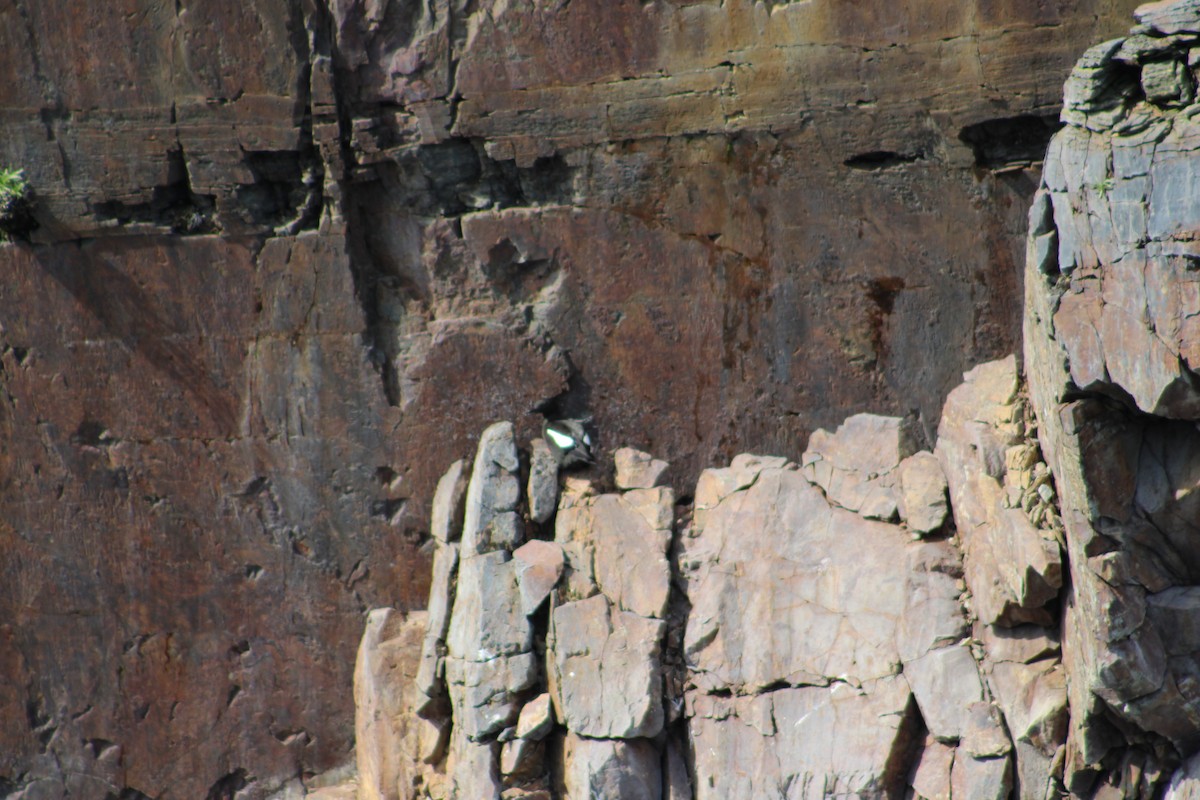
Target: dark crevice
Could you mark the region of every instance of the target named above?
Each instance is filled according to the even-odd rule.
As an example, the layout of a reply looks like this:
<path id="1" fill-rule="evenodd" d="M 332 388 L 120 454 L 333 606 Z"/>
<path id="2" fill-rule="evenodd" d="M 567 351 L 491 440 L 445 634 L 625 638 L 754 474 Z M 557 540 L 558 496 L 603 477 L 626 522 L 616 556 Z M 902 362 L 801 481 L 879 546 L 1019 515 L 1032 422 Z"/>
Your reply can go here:
<path id="1" fill-rule="evenodd" d="M 905 797 L 904 788 L 912 783 L 916 771 L 920 764 L 928 729 L 915 698 L 911 697 L 901 722 L 901 734 L 894 740 L 898 746 L 889 755 L 885 774 L 889 780 L 893 794 L 887 796 Z"/>
<path id="2" fill-rule="evenodd" d="M 43 750 L 47 748 L 57 729 L 52 718 L 45 710 L 42 697 L 38 695 L 27 701 L 25 709 L 27 721 L 30 730 L 34 732 Z"/>
<path id="3" fill-rule="evenodd" d="M 519 306 L 532 300 L 557 271 L 554 259 L 526 257 L 510 239 L 505 238 L 489 249 L 487 260 L 482 263 L 482 271 L 495 289 L 505 294 L 511 306 Z"/>
<path id="4" fill-rule="evenodd" d="M 1062 395 L 1061 405 L 1084 401 L 1095 401 L 1108 412 L 1119 418 L 1124 422 L 1125 418 L 1150 417 L 1137 407 L 1136 399 L 1119 384 L 1106 381 L 1096 383 L 1082 389 L 1072 383 L 1067 386 Z"/>
<path id="5" fill-rule="evenodd" d="M 924 160 L 927 156 L 924 151 L 917 151 L 913 153 L 900 153 L 892 151 L 871 151 L 850 157 L 843 162 L 844 165 L 853 169 L 873 171 L 900 167 Z"/>
<path id="6" fill-rule="evenodd" d="M 298 741 L 305 745 L 311 741 L 311 737 L 304 729 L 283 729 L 272 732 L 273 737 L 282 744 L 289 745 Z"/>
<path id="7" fill-rule="evenodd" d="M 592 390 L 591 383 L 577 370 L 567 355 L 570 373 L 567 382 L 567 389 L 535 406 L 531 412 L 540 414 L 548 420 L 569 419 L 586 419 L 591 417 L 590 409 Z"/>
<path id="8" fill-rule="evenodd" d="M 1057 114 L 1044 116 L 1030 115 L 992 119 L 966 126 L 959 132 L 958 139 L 972 148 L 977 166 L 995 169 L 1043 161 L 1051 137 L 1062 127 Z"/>
<path id="9" fill-rule="evenodd" d="M 198 194 L 193 191 L 184 151 L 180 146 L 167 152 L 167 181 L 165 185 L 154 187 L 150 201 L 139 203 L 127 203 L 120 201 L 109 201 L 93 204 L 92 211 L 99 222 L 114 222 L 119 225 L 148 224 L 166 228 L 179 235 L 208 234 L 221 230 L 215 219 L 216 196 L 211 194 Z"/>
<path id="10" fill-rule="evenodd" d="M 210 788 L 204 800 L 234 800 L 242 790 L 248 786 L 253 779 L 247 777 L 246 770 L 240 768 L 219 778 Z"/>
<path id="11" fill-rule="evenodd" d="M 77 428 L 70 438 L 70 442 L 75 446 L 104 447 L 111 445 L 113 441 L 105 425 L 96 421 L 85 419 Z"/>
<path id="12" fill-rule="evenodd" d="M 412 187 L 421 196 L 413 198 L 429 211 L 447 215 L 457 215 L 477 210 L 532 206 L 569 202 L 574 172 L 559 155 L 537 159 L 530 167 L 518 167 L 514 160 L 497 160 L 487 156 L 480 141 L 462 138 L 453 138 L 443 142 L 414 148 L 414 157 L 425 185 Z"/>
<path id="13" fill-rule="evenodd" d="M 254 182 L 237 188 L 235 195 L 245 222 L 273 227 L 277 235 L 294 235 L 303 230 L 315 229 L 319 220 L 322 204 L 323 168 L 309 137 L 299 150 L 271 151 L 248 151 L 244 153 L 243 162 L 254 177 Z"/>
<path id="14" fill-rule="evenodd" d="M 382 499 L 372 503 L 370 511 L 371 516 L 382 519 L 390 524 L 394 524 L 397 521 L 407 502 L 407 499 Z"/>
<path id="15" fill-rule="evenodd" d="M 131 787 L 124 787 L 118 792 L 110 792 L 105 795 L 105 800 L 153 800 L 150 796 L 138 790 Z"/>
<path id="16" fill-rule="evenodd" d="M 300 154 L 295 151 L 248 151 L 243 153 L 243 163 L 255 178 L 253 183 L 239 186 L 235 192 L 237 200 L 251 221 L 258 223 L 277 223 L 286 215 L 289 209 L 297 207 L 297 199 L 291 195 L 299 186 L 301 181 Z"/>

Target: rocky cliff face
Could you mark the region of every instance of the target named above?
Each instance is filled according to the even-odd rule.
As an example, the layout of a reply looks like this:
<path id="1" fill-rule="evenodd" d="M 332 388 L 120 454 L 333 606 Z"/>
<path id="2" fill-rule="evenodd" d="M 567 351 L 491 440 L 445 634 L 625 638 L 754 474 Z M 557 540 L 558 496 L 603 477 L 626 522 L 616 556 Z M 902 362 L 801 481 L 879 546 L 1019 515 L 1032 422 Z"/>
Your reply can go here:
<path id="1" fill-rule="evenodd" d="M 1067 635 L 1064 657 L 1071 675 L 1072 726 L 1067 770 L 1078 777 L 1072 788 L 1083 792 L 1095 776 L 1121 769 L 1156 774 L 1173 753 L 1193 753 L 1200 744 L 1200 667 L 1192 631 L 1198 610 L 1196 588 L 1196 421 L 1198 409 L 1195 258 L 1195 232 L 1200 221 L 1193 156 L 1194 83 L 1185 65 L 1200 39 L 1200 14 L 1195 4 L 1148 4 L 1137 11 L 1139 26 L 1127 37 L 1092 47 L 1081 59 L 1066 86 L 1066 128 L 1054 139 L 1031 215 L 1025 347 L 1047 455 L 1059 479 L 1072 585 L 1063 622 Z"/>
<path id="2" fill-rule="evenodd" d="M 1069 709 L 1057 617 L 1064 576 L 1059 517 L 1014 358 L 977 367 L 947 401 L 935 454 L 917 449 L 911 420 L 854 415 L 833 433 L 818 430 L 798 464 L 781 457 L 737 456 L 729 467 L 704 471 L 686 508 L 659 481 L 665 464 L 628 449 L 616 453 L 616 492 L 602 494 L 591 481 L 567 477 L 552 528 L 521 529 L 500 521 L 491 498 L 517 498 L 513 466 L 520 461 L 508 422 L 492 426 L 483 435 L 463 514 L 454 514 L 453 495 L 443 491 L 439 519 L 466 519 L 439 543 L 428 613 L 375 612 L 360 650 L 357 679 L 359 796 L 365 800 L 424 797 L 705 798 L 750 797 L 1057 797 L 1062 786 Z M 447 486 L 461 475 L 457 465 L 444 478 Z"/>
<path id="3" fill-rule="evenodd" d="M 513 524 L 454 556 L 445 519 L 431 519 L 430 502 L 445 464 L 477 450 L 479 430 L 507 418 L 523 446 L 547 415 L 594 414 L 605 464 L 616 444 L 631 444 L 672 462 L 668 483 L 579 497 L 569 547 L 604 549 L 586 536 L 648 513 L 645 570 L 659 575 L 683 544 L 667 493 L 699 496 L 701 470 L 747 451 L 783 454 L 802 469 L 761 467 L 797 505 L 774 510 L 748 485 L 696 516 L 689 547 L 714 548 L 729 529 L 720 507 L 746 506 L 772 529 L 831 519 L 877 531 L 892 557 L 914 560 L 888 504 L 917 532 L 932 532 L 937 511 L 907 508 L 903 487 L 934 479 L 929 453 L 876 486 L 809 435 L 865 408 L 901 418 L 908 449 L 933 442 L 944 399 L 967 367 L 1017 350 L 1024 219 L 1071 61 L 1090 44 L 1123 28 L 1133 1 L 927 3 L 749 2 L 266 0 L 211 2 L 0 0 L 2 165 L 24 168 L 38 202 L 30 241 L 0 246 L 0 465 L 0 792 L 32 797 L 258 797 L 351 758 L 350 663 L 368 607 L 417 608 L 453 573 L 519 593 L 516 511 L 543 513 L 503 492 L 471 501 Z M 896 664 L 966 661 L 948 639 L 903 655 L 872 608 L 831 607 L 875 631 L 862 665 L 840 669 L 811 646 L 727 668 L 739 642 L 682 642 L 681 580 L 762 604 L 804 602 L 778 573 L 753 591 L 697 556 L 697 571 L 649 589 L 603 557 L 557 609 L 613 639 L 626 618 L 642 633 L 618 642 L 635 685 L 654 698 L 654 669 L 691 720 L 803 715 L 853 687 L 847 719 L 886 707 L 897 723 L 874 732 L 893 760 L 836 767 L 837 786 L 903 786 L 901 763 L 946 764 L 1015 764 L 1014 780 L 1037 781 L 1060 738 L 1036 734 L 1038 757 L 966 744 L 960 719 L 934 736 L 928 689 L 904 688 Z M 498 630 L 470 631 L 447 597 L 428 612 L 434 640 L 451 709 L 492 708 L 507 720 L 535 690 L 570 698 L 569 680 L 550 688 L 539 649 L 552 624 L 514 611 Z M 978 520 L 1003 519 L 973 543 L 960 528 L 962 566 L 914 567 L 914 574 L 987 574 L 986 564 L 1016 552 L 1025 566 L 976 595 L 984 625 L 1052 626 L 1058 591 L 1049 505 L 1020 523 L 991 489 L 964 488 L 948 470 L 952 496 L 983 491 Z M 678 708 L 657 721 L 648 706 L 575 710 L 555 732 L 580 782 L 614 759 L 697 766 L 682 749 Z M 1187 32 L 1165 23 L 1166 50 L 1144 58 L 1145 96 L 1162 107 L 1185 106 Z M 1100 52 L 1070 99 L 1072 113 L 1104 119 L 1105 72 L 1135 69 Z M 789 734 L 695 724 L 705 737 L 730 737 L 768 766 Z M 503 686 L 481 689 L 480 656 L 466 644 L 485 634 L 504 647 Z M 1030 648 L 997 659 L 1053 676 L 1053 649 L 1034 631 Z M 460 750 L 488 769 L 494 721 L 480 720 Z M 570 626 L 552 626 L 559 671 L 586 657 Z M 1033 459 L 1022 414 L 983 471 L 1003 487 L 996 453 L 1019 445 Z M 670 688 L 693 651 L 711 660 L 703 686 Z M 817 753 L 794 768 L 797 788 L 834 762 Z M 1146 752 L 1184 735 L 1144 721 Z M 1140 739 L 1118 719 L 1109 754 Z M 1077 748 L 1088 770 L 1118 756 Z M 1036 407 L 1078 397 L 1065 381 Z M 781 569 L 802 570 L 804 553 L 780 553 Z M 1141 583 L 1153 594 L 1188 582 L 1180 571 L 1167 583 Z M 1031 459 L 1014 486 L 1043 481 Z M 980 693 L 997 680 L 982 660 Z M 1069 239 L 1056 204 L 1057 244 Z M 722 764 L 703 774 L 736 780 Z M 765 767 L 755 779 L 789 781 Z M 514 464 L 498 455 L 496 480 Z"/>
<path id="4" fill-rule="evenodd" d="M 552 532 L 518 547 L 519 536 L 488 550 L 502 579 L 479 580 L 469 524 L 463 529 L 459 572 L 438 573 L 429 607 L 454 611 L 440 623 L 460 632 L 459 613 L 471 618 L 468 640 L 442 640 L 424 617 L 378 612 L 400 631 L 431 630 L 406 656 L 427 679 L 406 680 L 391 713 L 359 717 L 360 798 L 520 797 L 607 798 L 1009 797 L 1188 798 L 1200 796 L 1200 600 L 1196 580 L 1197 458 L 1196 269 L 1200 209 L 1195 176 L 1195 66 L 1200 52 L 1200 2 L 1143 5 L 1131 34 L 1088 49 L 1065 84 L 1064 129 L 1053 138 L 1029 218 L 1023 377 L 1013 356 L 969 371 L 945 401 L 933 453 L 920 451 L 912 420 L 856 414 L 832 433 L 818 429 L 800 459 L 739 455 L 725 468 L 705 470 L 670 525 L 670 496 L 634 466 L 653 463 L 648 455 L 617 451 L 615 493 L 601 494 L 593 483 L 567 479 Z M 518 631 L 539 663 L 515 673 L 492 649 L 490 630 Z M 380 676 L 379 642 L 363 640 L 358 685 Z M 489 495 L 482 444 L 465 515 L 478 520 L 472 498 Z M 473 653 L 470 673 L 455 665 L 460 653 Z M 500 425 L 483 438 L 510 436 L 511 426 Z M 472 598 L 482 585 L 498 606 Z"/>

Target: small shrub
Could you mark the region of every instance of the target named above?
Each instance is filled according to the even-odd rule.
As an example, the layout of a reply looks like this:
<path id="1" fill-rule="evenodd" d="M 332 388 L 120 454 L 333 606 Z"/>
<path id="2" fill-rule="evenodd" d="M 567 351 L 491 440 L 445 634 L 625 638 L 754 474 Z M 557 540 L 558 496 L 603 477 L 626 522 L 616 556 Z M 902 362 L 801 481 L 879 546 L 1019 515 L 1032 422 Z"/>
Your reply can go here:
<path id="1" fill-rule="evenodd" d="M 38 226 L 33 216 L 32 188 L 25 178 L 22 170 L 9 168 L 0 168 L 0 240 L 27 239 L 29 233 Z"/>

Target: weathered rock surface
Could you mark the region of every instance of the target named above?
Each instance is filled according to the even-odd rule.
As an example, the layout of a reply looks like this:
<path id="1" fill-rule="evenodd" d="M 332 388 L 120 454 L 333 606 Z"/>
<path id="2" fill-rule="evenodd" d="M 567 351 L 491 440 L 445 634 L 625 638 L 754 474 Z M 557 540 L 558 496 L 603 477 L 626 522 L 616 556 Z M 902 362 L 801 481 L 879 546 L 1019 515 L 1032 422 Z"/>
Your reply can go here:
<path id="1" fill-rule="evenodd" d="M 1052 618 L 1044 606 L 1056 598 L 1063 581 L 1061 552 L 1054 531 L 1036 527 L 1021 504 L 1013 504 L 1004 490 L 1007 451 L 1024 440 L 1026 434 L 1015 358 L 981 365 L 964 376 L 965 383 L 947 397 L 936 450 L 948 480 L 963 556 L 967 580 L 974 590 L 974 609 L 983 623 L 1010 626 L 1027 622 L 1050 623 Z"/>
<path id="2" fill-rule="evenodd" d="M 398 789 L 423 761 L 440 759 L 446 728 L 423 720 L 412 712 L 416 699 L 419 656 L 428 621 L 426 613 L 416 611 L 406 616 L 392 609 L 376 609 L 369 614 L 357 658 L 354 684 L 359 800 L 398 800 Z"/>
<path id="3" fill-rule="evenodd" d="M 906 458 L 898 465 L 898 509 L 900 517 L 910 530 L 919 535 L 928 535 L 936 532 L 942 528 L 949 514 L 948 485 L 942 467 L 934 455 L 923 450 Z"/>
<path id="4" fill-rule="evenodd" d="M 521 600 L 521 610 L 527 617 L 537 611 L 545 601 L 563 574 L 564 566 L 564 557 L 561 545 L 540 540 L 531 540 L 512 553 L 516 566 L 516 574 Z"/>
<path id="5" fill-rule="evenodd" d="M 93 798 L 135 790 L 149 796 L 200 797 L 236 784 L 248 800 L 267 796 L 301 773 L 319 773 L 351 761 L 353 722 L 348 691 L 365 608 L 394 605 L 402 610 L 424 606 L 428 565 L 396 522 L 406 498 L 391 475 L 402 470 L 398 443 L 379 433 L 397 423 L 363 349 L 364 318 L 346 265 L 347 243 L 342 235 L 308 233 L 267 241 L 217 237 L 100 239 L 90 243 L 35 247 L 0 245 L 3 388 L 4 525 L 0 526 L 0 731 L 0 794 Z M 109 12 L 76 4 L 54 11 L 54 19 L 94 22 Z M 25 4 L 47 25 L 52 6 Z M 12 5 L 0 27 L 12 32 Z"/>
<path id="6" fill-rule="evenodd" d="M 433 562 L 428 605 L 428 623 L 422 649 L 421 664 L 417 680 L 419 690 L 429 698 L 436 698 L 444 690 L 444 657 L 446 653 L 446 640 L 450 624 L 450 613 L 453 606 L 458 573 L 459 547 L 456 543 L 438 546 Z"/>
<path id="7" fill-rule="evenodd" d="M 1061 633 L 1045 605 L 1061 603 L 1061 527 L 1053 482 L 1047 482 L 1023 382 L 1010 358 L 973 369 L 947 402 L 935 455 L 924 454 L 926 474 L 949 476 L 954 537 L 939 524 L 918 539 L 900 519 L 887 523 L 847 510 L 787 459 L 739 455 L 729 467 L 704 471 L 695 490 L 695 514 L 675 542 L 673 492 L 663 488 L 599 494 L 593 482 L 569 477 L 553 524 L 556 541 L 531 540 L 512 556 L 505 548 L 463 558 L 446 642 L 445 677 L 450 696 L 449 717 L 412 675 L 408 717 L 415 721 L 399 749 L 415 755 L 400 797 L 545 797 L 637 797 L 704 798 L 794 796 L 1053 798 L 1067 790 L 1080 795 L 1081 734 L 1073 721 L 1068 689 L 1078 641 L 1069 612 Z M 827 461 L 862 483 L 901 474 L 914 457 L 879 432 L 902 430 L 900 419 L 860 419 L 818 442 Z M 1194 654 L 1199 640 L 1194 587 L 1181 585 L 1145 594 L 1139 621 L 1175 631 L 1162 647 L 1168 670 Z M 1153 753 L 1125 745 L 1118 768 L 1099 775 L 1100 796 L 1118 792 L 1147 797 L 1165 787 L 1168 774 Z M 1022 519 L 1026 539 L 1013 536 L 1003 517 Z M 1180 772 L 1171 791 L 1186 797 L 1188 773 Z M 534 641 L 545 636 L 545 673 L 540 669 Z M 479 452 L 492 453 L 497 436 L 484 436 Z M 837 451 L 860 458 L 853 472 Z M 491 469 L 486 480 L 508 480 L 512 475 Z M 1100 714 L 1100 691 L 1085 713 Z M 1143 680 L 1146 673 L 1127 670 L 1125 680 Z M 380 637 L 372 626 L 363 645 Z M 536 613 L 549 597 L 549 615 Z"/>
<path id="8" fill-rule="evenodd" d="M 645 740 L 591 739 L 568 733 L 563 739 L 560 771 L 562 776 L 561 796 L 566 800 L 626 800 L 661 800 L 663 785 L 661 770 L 661 755 L 653 744 Z"/>
<path id="9" fill-rule="evenodd" d="M 520 465 L 512 423 L 501 422 L 488 427 L 481 436 L 466 496 L 462 536 L 463 558 L 501 550 L 511 551 L 520 545 L 523 539 L 522 524 L 518 510 L 521 494 L 519 475 Z"/>
<path id="10" fill-rule="evenodd" d="M 806 479 L 822 488 L 831 503 L 871 519 L 894 521 L 898 511 L 897 468 L 901 461 L 916 452 L 911 425 L 904 420 L 868 414 L 859 414 L 848 419 L 832 435 L 823 429 L 814 432 L 802 459 L 802 466 Z"/>
<path id="11" fill-rule="evenodd" d="M 667 556 L 672 537 L 674 496 L 671 489 L 661 487 L 656 489 L 641 489 L 597 496 L 566 495 L 556 523 L 556 541 L 573 554 L 572 581 L 575 586 L 595 588 L 606 595 L 617 608 L 649 618 L 662 618 L 666 611 L 670 591 L 671 571 Z M 592 593 L 585 588 L 579 593 L 585 597 Z"/>
<path id="12" fill-rule="evenodd" d="M 659 485 L 669 465 L 664 461 L 654 458 L 649 454 L 630 448 L 620 448 L 614 453 L 615 479 L 617 488 L 621 490 L 638 489 L 650 489 Z"/>
<path id="13" fill-rule="evenodd" d="M 537 659 L 532 651 L 533 629 L 522 609 L 514 563 L 506 552 L 498 551 L 463 559 L 459 568 L 458 588 L 448 635 L 445 674 L 458 725 L 473 740 L 495 733 L 515 722 L 519 707 L 518 694 L 534 685 L 537 677 Z"/>
<path id="14" fill-rule="evenodd" d="M 904 605 L 904 574 L 894 565 L 903 564 L 907 537 L 896 527 L 865 520 L 827 503 L 822 493 L 797 471 L 775 468 L 763 470 L 753 485 L 725 497 L 683 543 L 688 595 L 693 604 L 683 648 L 699 685 L 711 690 L 759 691 L 781 681 L 794 685 L 842 680 L 858 684 L 897 673 L 900 665 L 894 638 L 896 610 Z"/>
<path id="15" fill-rule="evenodd" d="M 554 718 L 552 714 L 551 699 L 549 693 L 543 693 L 523 706 L 517 725 L 516 736 L 521 739 L 541 740 L 554 728 Z"/>
<path id="16" fill-rule="evenodd" d="M 663 717 L 660 647 L 666 625 L 660 620 L 648 619 L 631 612 L 615 610 L 603 594 L 588 599 L 567 603 L 554 609 L 552 635 L 549 647 L 553 651 L 554 697 L 561 721 L 574 733 L 591 738 L 619 738 L 654 737 L 662 729 Z"/>
<path id="17" fill-rule="evenodd" d="M 1031 217 L 1026 276 L 1025 354 L 1042 447 L 1056 480 L 1072 583 L 1062 631 L 1062 652 L 1070 705 L 1070 726 L 1065 765 L 1067 788 L 1075 792 L 1120 792 L 1130 797 L 1159 793 L 1177 759 L 1200 747 L 1200 712 L 1196 692 L 1200 670 L 1188 648 L 1191 590 L 1200 576 L 1194 539 L 1195 421 L 1200 418 L 1200 392 L 1196 387 L 1195 276 L 1190 268 L 1200 216 L 1197 187 L 1191 51 L 1200 45 L 1200 10 L 1191 2 L 1149 4 L 1138 11 L 1139 26 L 1130 36 L 1091 50 L 1074 70 L 1064 128 L 1052 142 Z"/>
<path id="18" fill-rule="evenodd" d="M 530 518 L 537 523 L 545 523 L 553 516 L 558 500 L 558 461 L 547 443 L 542 439 L 535 439 L 530 446 L 530 471 L 527 488 L 528 502 Z"/>
<path id="19" fill-rule="evenodd" d="M 792 791 L 802 796 L 853 795 L 883 798 L 899 792 L 905 776 L 902 772 L 914 727 L 910 711 L 910 692 L 902 677 L 889 677 L 855 688 L 841 682 L 828 689 L 813 687 L 790 688 L 744 698 L 726 699 L 701 694 L 689 699 L 692 737 L 696 755 L 696 800 L 711 798 L 777 796 Z"/>
<path id="20" fill-rule="evenodd" d="M 13 0 L 1 5 L 0 165 L 25 168 L 38 203 L 33 243 L 1 247 L 3 518 L 0 528 L 0 713 L 0 787 L 33 795 L 268 796 L 279 787 L 347 760 L 352 730 L 347 686 L 365 607 L 418 608 L 426 599 L 431 497 L 445 464 L 470 454 L 484 425 L 509 417 L 523 442 L 541 425 L 532 408 L 594 413 L 609 442 L 629 442 L 672 461 L 674 489 L 690 488 L 699 470 L 743 450 L 797 455 L 813 428 L 833 428 L 851 408 L 905 415 L 917 407 L 928 429 L 962 369 L 1015 348 L 1021 217 L 1071 58 L 1118 29 L 1132 0 L 1083 0 L 1075 4 L 649 3 L 578 0 L 566 4 L 272 0 L 197 3 Z M 1166 105 L 1185 103 L 1191 82 L 1182 60 L 1152 41 L 1127 48 L 1146 63 L 1137 85 Z"/>
<path id="21" fill-rule="evenodd" d="M 781 464 L 739 457 L 729 469 L 705 471 L 696 492 L 697 508 L 706 508 L 682 541 L 680 564 L 691 608 L 682 647 L 693 689 L 687 697 L 696 774 L 696 797 L 773 796 L 799 790 L 799 796 L 896 796 L 917 764 L 922 724 L 963 762 L 956 773 L 926 765 L 921 780 L 948 788 L 956 781 L 959 796 L 990 796 L 1011 786 L 1011 744 L 1000 720 L 990 713 L 980 665 L 965 642 L 970 628 L 962 606 L 961 565 L 956 549 L 945 543 L 918 543 L 899 526 L 864 518 L 895 515 L 895 475 L 913 448 L 903 442 L 903 420 L 858 416 L 831 435 L 815 435 L 801 472 Z M 858 499 L 890 498 L 890 510 Z"/>
<path id="22" fill-rule="evenodd" d="M 468 484 L 469 474 L 465 473 L 466 461 L 461 459 L 453 463 L 437 484 L 431 508 L 430 534 L 436 540 L 443 543 L 458 539 L 462 533 L 464 509 L 464 501 Z"/>

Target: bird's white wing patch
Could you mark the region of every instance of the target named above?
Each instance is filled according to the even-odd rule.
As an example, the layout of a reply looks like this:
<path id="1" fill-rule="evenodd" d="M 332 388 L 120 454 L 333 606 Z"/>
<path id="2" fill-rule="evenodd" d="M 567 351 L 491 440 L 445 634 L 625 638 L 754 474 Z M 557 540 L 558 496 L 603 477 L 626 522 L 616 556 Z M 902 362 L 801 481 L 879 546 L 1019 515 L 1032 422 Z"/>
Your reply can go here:
<path id="1" fill-rule="evenodd" d="M 576 444 L 574 438 L 548 427 L 545 432 L 555 446 L 563 450 L 573 448 Z"/>

